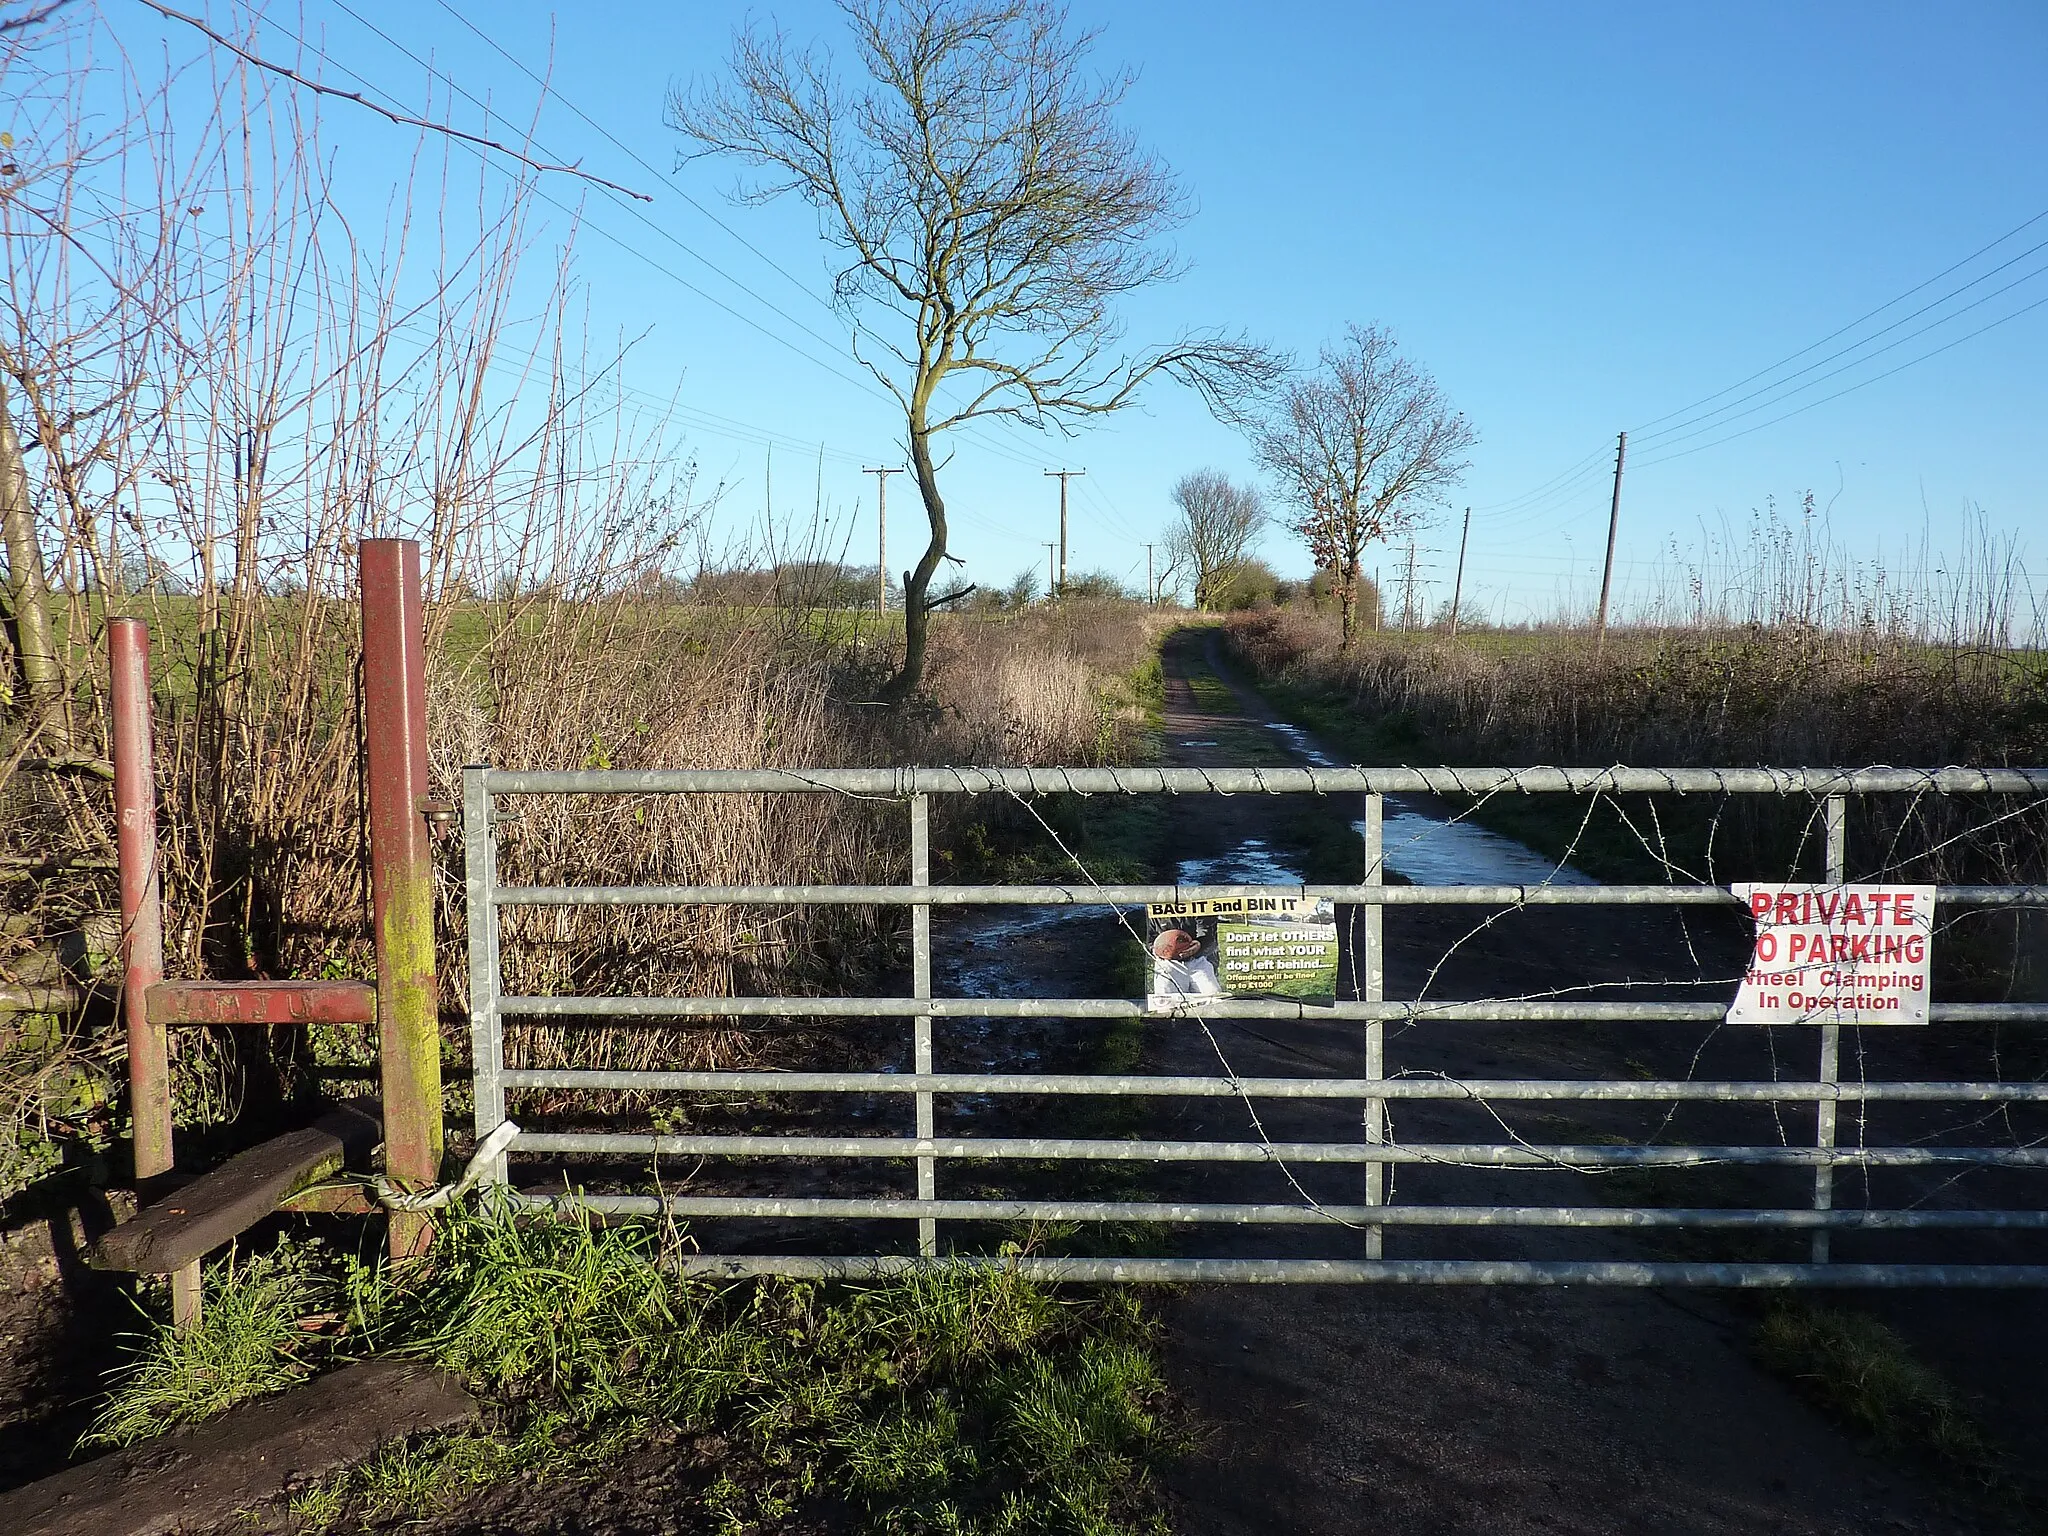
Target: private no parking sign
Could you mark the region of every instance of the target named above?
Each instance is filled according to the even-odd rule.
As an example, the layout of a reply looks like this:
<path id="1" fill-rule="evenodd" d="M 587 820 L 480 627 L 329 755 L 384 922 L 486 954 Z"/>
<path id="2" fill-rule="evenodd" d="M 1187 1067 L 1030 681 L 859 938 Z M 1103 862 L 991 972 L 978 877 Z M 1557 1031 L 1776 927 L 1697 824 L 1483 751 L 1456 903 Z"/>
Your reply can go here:
<path id="1" fill-rule="evenodd" d="M 1928 1021 L 1931 929 L 1935 890 L 1933 886 L 1735 884 L 1731 890 L 1748 905 L 1756 925 L 1752 957 L 1727 1018 L 1733 1024 L 1925 1025 Z"/>

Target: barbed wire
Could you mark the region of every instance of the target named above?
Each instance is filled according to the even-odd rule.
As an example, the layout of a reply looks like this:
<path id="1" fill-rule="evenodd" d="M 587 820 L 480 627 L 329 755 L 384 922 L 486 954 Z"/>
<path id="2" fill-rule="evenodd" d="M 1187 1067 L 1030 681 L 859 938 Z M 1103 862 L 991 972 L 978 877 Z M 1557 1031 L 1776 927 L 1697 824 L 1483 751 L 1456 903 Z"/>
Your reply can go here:
<path id="1" fill-rule="evenodd" d="M 1406 850 L 1415 850 L 1456 823 L 1480 820 L 1502 795 L 1552 789 L 1559 774 L 1586 796 L 1586 805 L 1561 854 L 1541 881 L 1522 883 L 1522 891 L 1539 891 L 1564 877 L 1606 815 L 1623 830 L 1669 885 L 1714 883 L 1726 821 L 1740 791 L 1726 783 L 1690 792 L 1712 797 L 1696 859 L 1678 850 L 1654 790 L 1612 787 L 1622 780 L 1619 766 L 1588 775 L 1541 765 L 1505 773 L 1449 770 L 1442 794 L 1462 794 L 1467 802 L 1381 846 L 1379 866 L 1367 872 L 1368 880 L 1385 877 Z M 2033 1152 L 2048 1140 L 2028 1135 L 2009 1100 L 1954 1115 L 1924 1101 L 1899 1101 L 1925 1120 L 1895 1139 L 1873 1146 L 1874 1105 L 1893 1102 L 1872 1097 L 1872 1038 L 1851 1025 L 1851 1082 L 1860 1090 L 1833 1100 L 1823 1093 L 1815 1103 L 1852 1103 L 1845 1145 L 1807 1145 L 1815 1167 L 1859 1170 L 1862 1207 L 1875 1209 L 1874 1173 L 1884 1161 L 1871 1155 L 1892 1148 L 1934 1148 L 1995 1125 L 2000 1145 L 2013 1152 Z M 1478 1108 L 1497 1127 L 1502 1151 L 1511 1149 L 1529 1161 L 1516 1163 L 1440 1154 L 1429 1142 L 1403 1142 L 1393 1109 L 1398 1100 L 1379 1099 L 1387 1147 L 1401 1149 L 1403 1162 L 1468 1171 L 1566 1173 L 1607 1179 L 1636 1167 L 1628 1161 L 1580 1161 L 1564 1147 L 1543 1143 L 1477 1079 L 1438 1068 L 1401 1067 L 1385 1075 L 1389 1083 L 1422 1076 L 1462 1087 L 1462 1097 L 1423 1101 Z M 1878 860 L 1859 878 L 1869 881 L 1932 862 L 1969 841 L 1993 836 L 2044 809 L 2040 801 L 1995 808 L 1960 831 L 1935 828 L 1932 840 L 1914 845 L 1915 830 L 1934 808 L 1955 803 L 1931 777 L 1906 791 L 1896 821 L 1888 820 Z M 1374 1230 L 1383 1224 L 1335 1212 L 1311 1191 L 1271 1132 L 1248 1079 L 1241 1074 L 1213 1023 L 1195 1006 L 1158 1011 L 1158 1016 L 1189 1018 L 1200 1030 L 1267 1163 L 1277 1168 L 1301 1206 L 1348 1230 Z M 1740 980 L 1741 971 L 1721 974 L 1702 946 L 1683 904 L 1674 907 L 1682 966 L 1679 974 L 1611 977 L 1527 988 L 1486 1001 L 1535 1002 L 1679 987 L 1723 987 Z M 997 792 L 1025 812 L 1087 885 L 1100 891 L 1105 883 L 1034 801 L 1048 794 L 1099 792 L 1100 778 L 1092 775 L 1084 789 L 1065 768 L 1033 770 L 1026 790 L 1001 770 L 942 769 L 967 796 Z M 1398 1040 L 1441 1009 L 1456 1009 L 1457 1000 L 1434 997 L 1455 958 L 1509 917 L 1534 905 L 1526 896 L 1492 909 L 1432 957 L 1423 978 L 1385 1036 Z M 1830 795 L 1803 782 L 1783 798 L 1808 797 L 1791 839 L 1787 866 L 1795 870 L 1808 862 L 1824 831 Z M 1247 789 L 1203 767 L 1191 769 L 1200 791 L 1221 798 L 1294 792 L 1300 781 L 1275 781 L 1264 767 L 1252 767 Z M 925 781 L 903 773 L 897 793 L 860 792 L 799 769 L 789 775 L 806 786 L 873 804 L 900 802 L 904 793 L 925 793 Z M 1901 1169 L 1919 1188 L 1902 1208 L 1917 1209 L 1993 1164 L 1944 1171 L 1934 1182 Z M 1718 1019 L 1692 1043 L 1677 1081 L 1697 1083 L 1709 1052 L 1729 1037 L 1725 1019 Z M 1664 1145 L 1689 1097 L 1672 1096 L 1652 1124 L 1629 1135 L 1628 1142 L 1644 1149 Z M 1186 774 L 1170 778 L 1110 775 L 1111 794 L 1184 793 Z M 1812 1074 L 1794 1071 L 1780 1056 L 1777 1028 L 1761 1030 L 1771 1084 L 1812 1083 Z M 1784 1105 L 1799 1101 L 1774 1095 L 1765 1100 L 1780 1150 L 1796 1150 L 1784 1116 Z M 1356 905 L 1346 952 L 1351 994 L 1362 997 Z M 1125 905 L 1106 901 L 1128 941 L 1149 957 L 1150 949 Z M 1743 1157 L 1713 1156 L 1702 1142 L 1696 1156 L 1670 1166 L 1689 1169 L 1748 1164 Z M 1252 1027 L 1249 1021 L 1233 1021 L 1250 1037 L 1320 1064 L 1322 1059 Z M 1945 933 L 1982 912 L 1967 910 L 1938 917 L 1932 932 Z M 1994 1084 L 2008 1081 L 2000 1040 L 1993 1034 L 1991 1069 Z M 1318 797 L 1362 791 L 1317 783 L 1312 768 L 1309 791 Z M 1391 1204 L 1397 1163 L 1381 1162 L 1384 1198 Z M 1623 800 L 1623 793 L 1645 795 L 1639 812 Z M 1567 1115 L 1565 1123 L 1577 1131 L 1584 1123 L 1583 1115 Z M 1384 967 L 1388 950 L 1383 938 L 1375 962 Z M 1672 783 L 1668 793 L 1684 797 L 1688 790 Z M 1957 1151 L 1983 1153 L 1972 1144 Z M 1681 1143 L 1672 1152 L 1697 1150 Z M 1558 1117 L 1555 1108 L 1535 1113 Z"/>

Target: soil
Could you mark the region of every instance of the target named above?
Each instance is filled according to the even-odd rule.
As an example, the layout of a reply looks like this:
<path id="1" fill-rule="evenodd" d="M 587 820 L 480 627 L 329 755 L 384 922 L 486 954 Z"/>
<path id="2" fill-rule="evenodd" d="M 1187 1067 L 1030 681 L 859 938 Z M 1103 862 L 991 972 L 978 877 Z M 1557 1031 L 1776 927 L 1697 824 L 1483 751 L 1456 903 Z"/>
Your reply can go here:
<path id="1" fill-rule="evenodd" d="M 105 1373 L 119 1359 L 119 1336 L 139 1321 L 122 1280 L 87 1268 L 81 1256 L 83 1247 L 113 1222 L 106 1201 L 78 1184 L 78 1199 L 65 1200 L 62 1180 L 57 1194 L 0 1227 L 0 1492 L 37 1480 L 65 1467 L 80 1436 L 88 1430 Z"/>

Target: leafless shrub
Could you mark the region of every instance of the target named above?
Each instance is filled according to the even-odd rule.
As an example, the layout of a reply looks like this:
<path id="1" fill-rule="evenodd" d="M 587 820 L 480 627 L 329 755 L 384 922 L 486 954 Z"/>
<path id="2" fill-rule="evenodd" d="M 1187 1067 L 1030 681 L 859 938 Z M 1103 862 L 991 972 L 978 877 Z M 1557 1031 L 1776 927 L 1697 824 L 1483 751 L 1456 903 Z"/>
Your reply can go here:
<path id="1" fill-rule="evenodd" d="M 817 584 L 799 579 L 747 611 L 688 601 L 701 502 L 660 416 L 638 415 L 570 322 L 571 252 L 536 253 L 525 184 L 483 180 L 461 218 L 446 141 L 425 139 L 382 241 L 342 220 L 328 198 L 318 119 L 288 85 L 211 50 L 149 77 L 83 5 L 34 38 L 0 37 L 0 74 L 17 106 L 14 170 L 0 173 L 0 369 L 24 444 L 10 536 L 24 535 L 46 570 L 52 682 L 32 682 L 16 625 L 0 761 L 0 834 L 12 866 L 57 872 L 1 885 L 14 953 L 0 954 L 0 984 L 23 980 L 114 906 L 110 807 L 97 777 L 12 772 L 25 755 L 104 757 L 104 620 L 111 611 L 146 618 L 154 645 L 165 922 L 174 975 L 369 975 L 355 546 L 370 535 L 418 538 L 427 577 L 431 763 L 443 794 L 470 760 L 532 766 L 847 763 L 941 754 L 1011 761 L 1090 755 L 1110 739 L 1097 680 L 1135 661 L 1079 619 L 982 641 L 966 626 L 944 643 L 969 695 L 951 712 L 885 724 L 842 700 L 860 673 L 859 631 L 819 613 Z M 741 882 L 771 871 L 829 880 L 894 879 L 906 872 L 907 832 L 889 808 L 823 797 L 532 803 L 506 831 L 505 875 L 512 880 Z M 505 979 L 519 989 L 722 993 L 844 986 L 893 963 L 893 915 L 734 911 L 525 914 L 512 924 Z M 284 1092 L 292 1062 L 236 1059 L 233 1041 L 180 1032 L 179 1123 L 231 1118 L 252 1084 Z M 595 1030 L 521 1039 L 532 1060 L 738 1059 L 754 1047 L 740 1037 Z M 104 1005 L 61 1023 L 34 1059 L 35 1092 L 0 1106 L 15 1124 L 50 1114 L 71 1062 L 118 1068 Z M 442 906 L 444 1005 L 458 1043 L 466 991 L 458 885 Z M 766 539 L 779 569 L 821 571 L 838 559 L 814 527 Z M 998 653 L 1006 642 L 1058 650 L 1040 670 Z M 89 982 L 89 956 L 63 974 Z"/>

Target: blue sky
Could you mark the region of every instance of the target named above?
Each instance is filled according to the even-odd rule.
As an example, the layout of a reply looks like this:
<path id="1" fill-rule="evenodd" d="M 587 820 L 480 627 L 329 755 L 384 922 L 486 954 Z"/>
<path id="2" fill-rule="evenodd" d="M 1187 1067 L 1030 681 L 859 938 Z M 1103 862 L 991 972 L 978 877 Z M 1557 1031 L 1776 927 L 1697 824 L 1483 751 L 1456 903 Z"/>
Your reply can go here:
<path id="1" fill-rule="evenodd" d="M 1597 591 L 1615 432 L 1632 431 L 1620 545 L 1623 596 L 1648 592 L 1659 556 L 1765 503 L 1816 493 L 1840 542 L 1865 558 L 1951 534 L 1967 506 L 2023 540 L 2037 567 L 2048 526 L 2048 305 L 1783 422 L 1774 419 L 2048 298 L 2047 217 L 1850 333 L 1715 401 L 1729 412 L 1692 436 L 1687 407 L 1787 358 L 2048 210 L 2048 7 L 2020 0 L 1966 5 L 1106 5 L 1077 7 L 1076 21 L 1101 27 L 1098 60 L 1140 70 L 1126 118 L 1183 178 L 1198 211 L 1176 240 L 1188 274 L 1127 308 L 1134 340 L 1220 325 L 1307 355 L 1350 321 L 1388 324 L 1481 432 L 1466 490 L 1421 538 L 1433 595 L 1446 593 L 1463 505 L 1475 507 L 1467 587 L 1483 610 L 1514 620 Z M 555 177 L 546 190 L 583 208 L 578 264 L 596 331 L 641 336 L 627 370 L 636 389 L 680 401 L 685 439 L 735 531 L 762 507 L 765 444 L 773 440 L 777 503 L 807 510 L 818 475 L 840 518 L 862 520 L 850 557 L 871 561 L 872 463 L 900 462 L 900 423 L 843 354 L 845 328 L 824 305 L 826 254 L 807 209 L 727 204 L 728 171 L 702 162 L 674 171 L 676 140 L 660 120 L 667 87 L 715 72 L 749 10 L 799 34 L 844 40 L 828 4 L 591 5 L 559 12 L 514 0 L 347 0 L 359 16 L 508 114 L 529 113 L 538 90 L 517 64 L 553 77 L 538 136 L 548 150 L 655 195 L 642 222 L 615 200 Z M 1073 562 L 1131 577 L 1167 519 L 1172 480 L 1205 464 L 1250 476 L 1243 442 L 1165 384 L 1134 411 L 1066 441 L 1012 428 L 962 440 L 944 478 L 970 578 L 995 583 L 1043 560 L 1058 501 L 1043 467 L 1074 466 Z M 337 84 L 353 73 L 398 100 L 476 127 L 480 114 L 333 0 L 304 0 L 304 26 Z M 333 104 L 348 184 L 368 195 L 413 152 L 411 135 Z M 895 481 L 891 567 L 915 558 L 914 497 Z M 1953 299 L 1838 358 L 1836 350 L 1981 277 Z M 1802 393 L 1737 397 L 1825 358 Z M 1306 569 L 1300 544 L 1275 530 L 1265 552 L 1284 572 Z"/>

